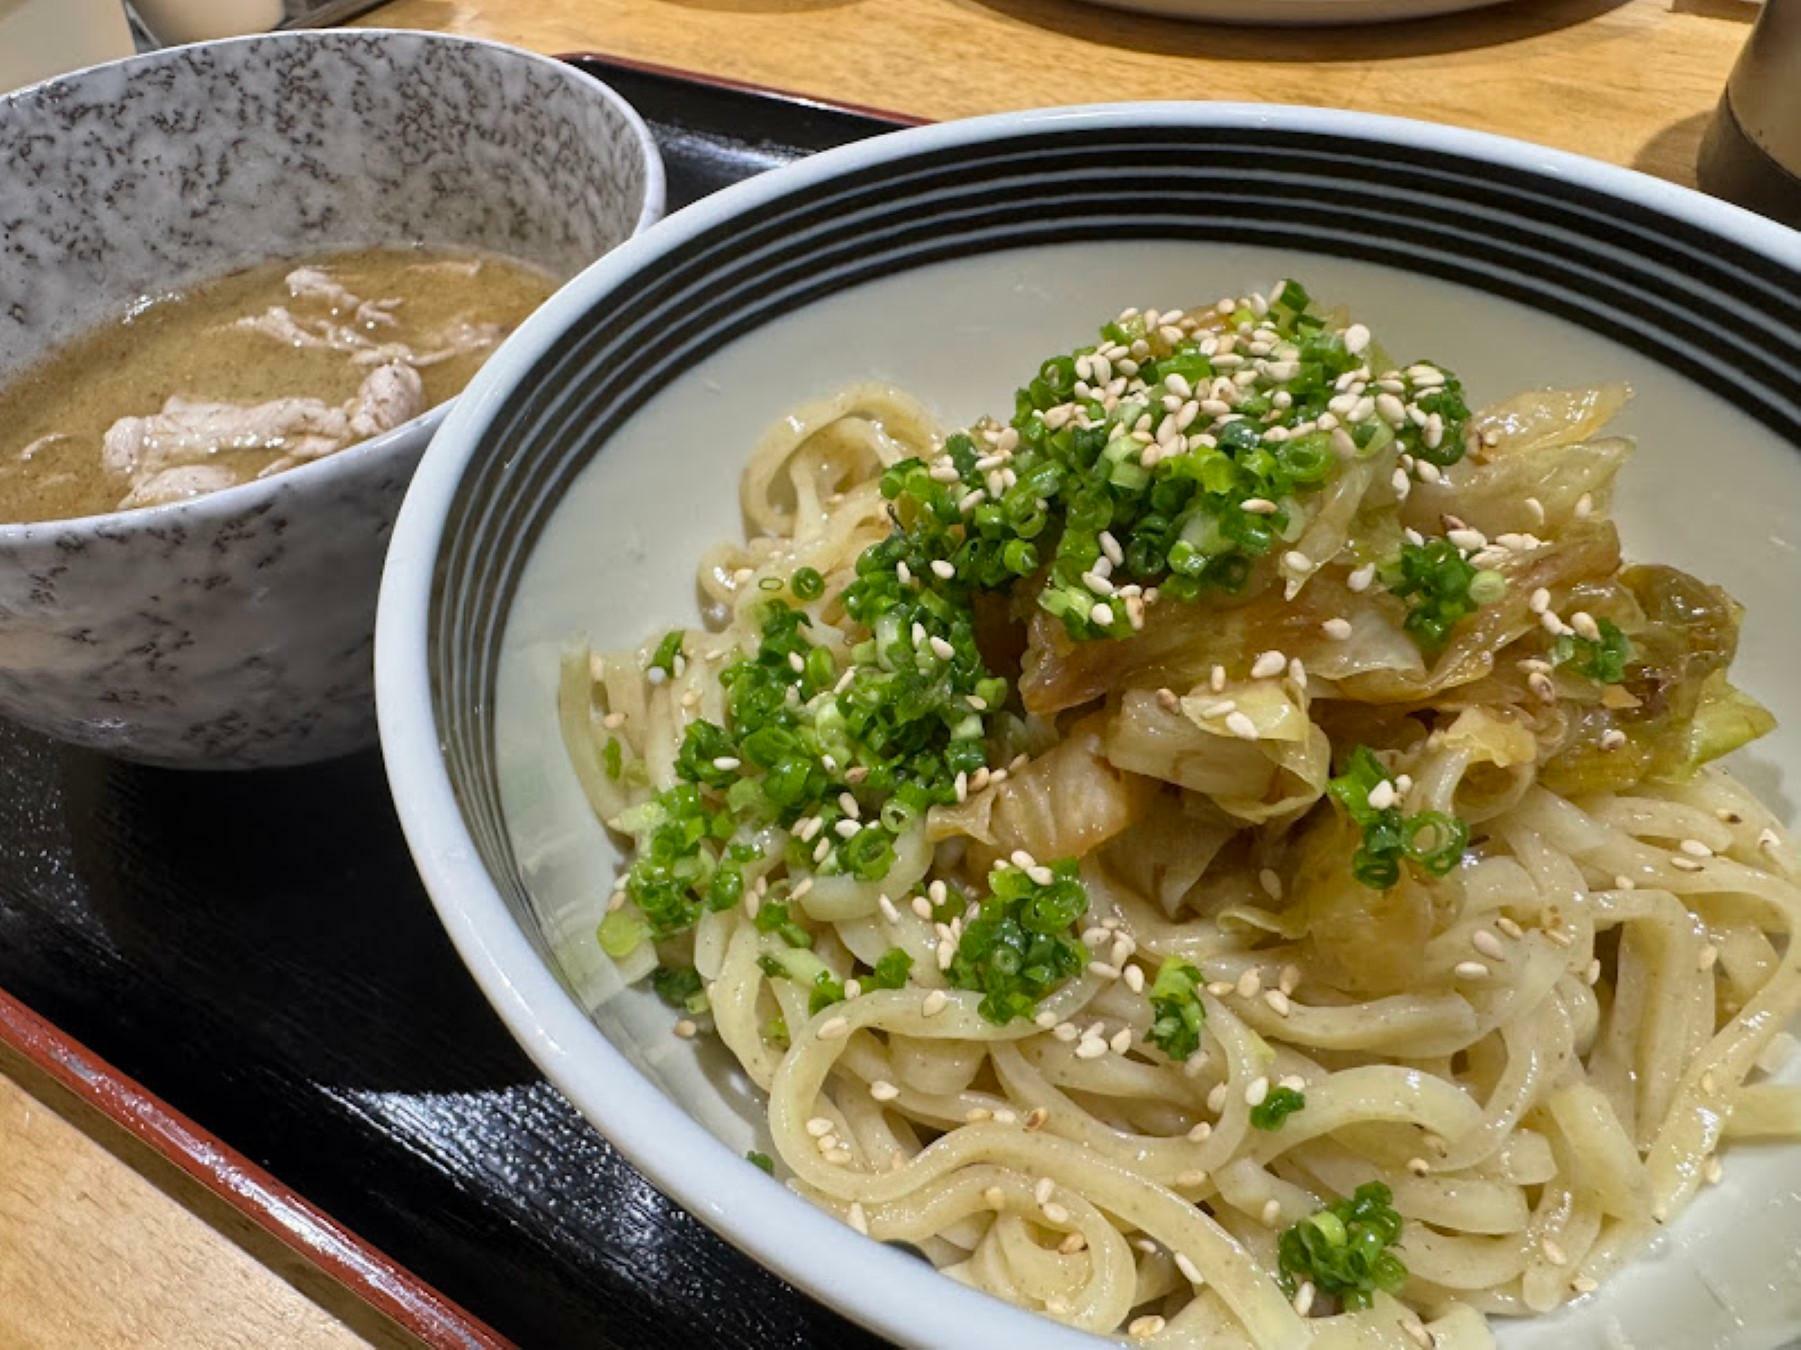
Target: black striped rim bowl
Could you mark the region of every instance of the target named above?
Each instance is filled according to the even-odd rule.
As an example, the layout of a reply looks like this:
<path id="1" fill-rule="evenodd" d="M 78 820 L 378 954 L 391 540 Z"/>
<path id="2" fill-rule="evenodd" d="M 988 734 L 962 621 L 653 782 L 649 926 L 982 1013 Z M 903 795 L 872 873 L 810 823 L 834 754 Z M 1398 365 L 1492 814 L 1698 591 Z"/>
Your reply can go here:
<path id="1" fill-rule="evenodd" d="M 558 637 L 593 634 L 599 647 L 632 645 L 661 626 L 694 620 L 690 579 L 702 542 L 734 530 L 737 470 L 754 437 L 776 413 L 860 375 L 894 376 L 957 418 L 1010 407 L 1011 392 L 1044 353 L 1076 344 L 1124 304 L 1184 304 L 1292 274 L 1351 306 L 1396 346 L 1458 366 L 1479 398 L 1537 385 L 1631 378 L 1639 394 L 1625 425 L 1643 444 L 1621 504 L 1629 545 L 1716 576 L 1751 602 L 1746 679 L 1781 715 L 1801 646 L 1782 632 L 1801 567 L 1786 540 L 1786 503 L 1801 500 L 1801 408 L 1801 235 L 1694 192 L 1568 154 L 1423 123 L 1311 109 L 1219 104 L 1148 104 L 1037 112 L 920 128 L 843 148 L 757 178 L 690 207 L 598 262 L 553 298 L 491 359 L 449 416 L 412 484 L 387 562 L 377 634 L 378 701 L 389 774 L 409 843 L 444 923 L 489 999 L 548 1076 L 658 1186 L 784 1277 L 890 1337 L 911 1344 L 1080 1343 L 844 1229 L 742 1162 L 749 1113 L 636 990 L 618 994 L 594 951 L 592 920 L 611 880 L 612 852 L 556 749 L 550 690 Z M 1664 1256 L 1618 1279 L 1626 1295 L 1506 1332 L 1507 1346 L 1601 1344 L 1603 1314 L 1640 1329 L 1643 1345 L 1707 1344 L 1727 1321 L 1703 1288 L 1796 1250 L 1801 1218 L 1731 1224 L 1695 1206 Z M 1765 761 L 1801 763 L 1801 749 L 1777 737 Z M 1757 1186 L 1783 1186 L 1780 1157 L 1751 1176 Z M 1801 1303 L 1770 1313 L 1801 1326 Z"/>

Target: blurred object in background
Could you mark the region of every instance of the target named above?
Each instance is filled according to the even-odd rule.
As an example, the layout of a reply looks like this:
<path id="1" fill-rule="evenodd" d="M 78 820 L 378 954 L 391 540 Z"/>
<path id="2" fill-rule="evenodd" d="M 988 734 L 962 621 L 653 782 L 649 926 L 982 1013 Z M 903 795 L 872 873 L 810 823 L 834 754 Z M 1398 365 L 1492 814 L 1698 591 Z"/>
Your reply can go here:
<path id="1" fill-rule="evenodd" d="M 158 43 L 167 46 L 270 31 L 281 23 L 284 16 L 283 0 L 131 0 L 139 18 Z"/>
<path id="2" fill-rule="evenodd" d="M 0 0 L 0 93 L 79 68 L 132 55 L 135 47 L 121 0 Z"/>
<path id="3" fill-rule="evenodd" d="M 1706 191 L 1801 229 L 1801 0 L 1767 0 L 1737 62 L 1701 147 L 1697 169 L 1699 185 Z"/>

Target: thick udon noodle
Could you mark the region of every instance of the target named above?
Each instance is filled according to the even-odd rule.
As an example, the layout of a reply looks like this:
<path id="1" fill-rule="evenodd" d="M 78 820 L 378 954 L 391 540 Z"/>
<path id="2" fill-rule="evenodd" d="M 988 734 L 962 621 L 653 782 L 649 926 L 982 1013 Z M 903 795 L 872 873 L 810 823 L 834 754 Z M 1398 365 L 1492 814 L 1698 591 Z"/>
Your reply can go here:
<path id="1" fill-rule="evenodd" d="M 1027 765 L 903 839 L 891 872 L 880 883 L 821 877 L 797 906 L 818 933 L 817 954 L 841 976 L 897 945 L 915 957 L 908 986 L 867 992 L 809 1016 L 806 990 L 758 968 L 764 942 L 744 906 L 700 918 L 689 957 L 706 980 L 716 1032 L 769 1101 L 769 1129 L 791 1187 L 875 1239 L 913 1244 L 948 1275 L 1081 1328 L 1188 1346 L 1489 1344 L 1485 1315 L 1539 1314 L 1587 1292 L 1633 1255 L 1718 1172 L 1717 1151 L 1737 1136 L 1792 1136 L 1801 1117 L 1795 1090 L 1757 1081 L 1787 1047 L 1786 1027 L 1801 1001 L 1800 894 L 1782 827 L 1744 787 L 1714 767 L 1687 781 L 1571 801 L 1536 783 L 1532 760 L 1509 762 L 1479 737 L 1434 737 L 1412 766 L 1414 805 L 1461 812 L 1478 834 L 1469 860 L 1435 887 L 1423 952 L 1406 990 L 1373 996 L 1315 951 L 1278 896 L 1225 850 L 1234 823 L 1192 805 L 1202 796 L 1278 802 L 1241 829 L 1282 832 L 1319 796 L 1318 774 L 1295 774 L 1296 801 L 1270 788 L 1270 761 L 1219 737 L 1217 763 L 1183 763 L 1182 782 L 1121 833 L 1107 819 L 1120 806 L 1094 716 L 1070 712 Z M 886 387 L 862 386 L 792 414 L 754 449 L 740 487 L 749 542 L 719 544 L 699 568 L 708 625 L 688 634 L 686 669 L 656 684 L 645 678 L 648 649 L 570 657 L 560 698 L 570 752 L 601 819 L 670 784 L 685 722 L 723 717 L 720 664 L 756 644 L 759 581 L 811 566 L 828 579 L 824 596 L 808 605 L 814 640 L 845 649 L 852 640 L 836 597 L 861 551 L 891 529 L 877 480 L 884 465 L 937 452 L 941 435 L 921 406 Z M 945 935 L 905 903 L 935 875 L 966 874 L 1049 819 L 1094 821 L 1080 873 L 1091 898 L 1085 940 L 1100 960 L 1185 958 L 1207 976 L 1203 1050 L 1183 1065 L 1123 1052 L 1085 1058 L 1064 1026 L 1131 1028 L 1135 1044 L 1153 1019 L 1142 984 L 1085 973 L 1052 993 L 1038 1019 L 995 1025 L 976 1012 L 977 994 L 949 988 L 934 956 Z M 1273 1280 L 1278 1232 L 1370 1178 L 1386 1182 L 1407 1225 L 1399 1250 L 1411 1275 L 1401 1295 L 1338 1317 L 1304 1317 Z M 1304 1083 L 1306 1107 L 1273 1133 L 1249 1128 L 1247 1091 L 1260 1080 Z M 615 735 L 646 765 L 650 785 L 630 790 L 601 771 L 601 745 Z M 1475 982 L 1455 970 L 1498 936 L 1506 952 Z M 784 1053 L 759 1030 L 778 1009 L 793 1039 Z M 647 946 L 621 962 L 629 979 L 655 963 Z"/>

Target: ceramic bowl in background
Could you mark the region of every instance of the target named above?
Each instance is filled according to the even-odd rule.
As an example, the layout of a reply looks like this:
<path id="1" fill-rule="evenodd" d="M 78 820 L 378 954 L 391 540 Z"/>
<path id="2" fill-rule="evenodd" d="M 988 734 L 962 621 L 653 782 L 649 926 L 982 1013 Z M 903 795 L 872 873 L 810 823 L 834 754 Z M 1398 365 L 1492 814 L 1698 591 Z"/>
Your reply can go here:
<path id="1" fill-rule="evenodd" d="M 620 856 L 592 815 L 563 754 L 554 702 L 558 657 L 573 637 L 611 650 L 696 619 L 695 568 L 704 548 L 741 532 L 738 479 L 756 436 L 786 411 L 863 378 L 888 379 L 923 397 L 951 427 L 998 412 L 1048 352 L 1072 350 L 1125 305 L 1168 307 L 1299 277 L 1316 297 L 1348 305 L 1405 359 L 1433 358 L 1460 372 L 1474 402 L 1536 386 L 1630 380 L 1638 394 L 1614 428 L 1641 439 L 1616 504 L 1629 550 L 1721 581 L 1750 606 L 1736 677 L 1785 720 L 1736 767 L 1779 811 L 1790 811 L 1781 776 L 1801 766 L 1801 636 L 1789 620 L 1801 575 L 1792 510 L 1801 497 L 1800 325 L 1801 239 L 1739 209 L 1625 170 L 1491 136 L 1368 115 L 1240 104 L 1150 104 L 1008 115 L 881 136 L 754 179 L 686 210 L 590 269 L 537 312 L 483 370 L 429 451 L 402 512 L 384 579 L 377 647 L 378 698 L 389 777 L 415 859 L 452 938 L 505 1022 L 555 1083 L 654 1182 L 782 1276 L 899 1343 L 934 1347 L 1096 1344 L 941 1277 L 916 1260 L 854 1234 L 742 1160 L 747 1147 L 769 1148 L 759 1096 L 723 1049 L 671 1036 L 671 1013 L 646 989 L 622 989 L 593 938 Z M 1734 1147 L 1724 1173 L 1650 1252 L 1594 1295 L 1548 1318 L 1497 1327 L 1508 1350 L 1578 1350 L 1629 1343 L 1644 1350 L 1769 1350 L 1801 1328 L 1801 1291 L 1785 1265 L 1801 1243 L 1801 1154 Z"/>
<path id="2" fill-rule="evenodd" d="M 412 242 L 509 254 L 565 279 L 657 218 L 663 205 L 661 160 L 640 118 L 604 84 L 556 61 L 492 43 L 420 33 L 315 31 L 273 34 L 163 51 L 67 75 L 0 98 L 0 200 L 6 240 L 0 262 L 0 381 L 146 296 L 272 258 Z M 447 410 L 442 405 L 372 440 L 284 473 L 185 502 L 76 520 L 0 526 L 0 712 L 64 739 L 151 763 L 219 768 L 294 763 L 345 753 L 372 740 L 371 645 L 376 589 L 391 523 L 416 462 Z"/>

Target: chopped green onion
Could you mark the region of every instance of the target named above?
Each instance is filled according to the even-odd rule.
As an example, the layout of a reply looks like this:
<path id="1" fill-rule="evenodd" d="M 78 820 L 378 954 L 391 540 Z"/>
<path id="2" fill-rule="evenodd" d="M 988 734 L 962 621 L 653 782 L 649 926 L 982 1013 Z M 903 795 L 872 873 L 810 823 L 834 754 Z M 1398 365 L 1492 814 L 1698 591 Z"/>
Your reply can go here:
<path id="1" fill-rule="evenodd" d="M 900 989 L 906 984 L 912 965 L 912 956 L 902 948 L 891 948 L 878 960 L 873 968 L 860 979 L 863 989 Z"/>
<path id="2" fill-rule="evenodd" d="M 691 966 L 659 966 L 652 975 L 652 987 L 660 998 L 669 1005 L 692 1014 L 704 1013 L 709 1007 L 702 979 L 698 972 Z"/>
<path id="3" fill-rule="evenodd" d="M 811 567 L 802 567 L 793 574 L 790 583 L 793 593 L 802 600 L 811 600 L 819 598 L 824 593 L 824 579 L 819 571 Z"/>
<path id="4" fill-rule="evenodd" d="M 649 669 L 660 670 L 667 675 L 674 675 L 676 659 L 683 655 L 684 634 L 680 631 L 675 630 L 666 634 L 657 647 L 649 664 Z"/>
<path id="5" fill-rule="evenodd" d="M 773 1160 L 769 1155 L 752 1149 L 745 1154 L 746 1160 L 773 1177 L 774 1171 L 774 1165 Z"/>
<path id="6" fill-rule="evenodd" d="M 1204 1013 L 1198 996 L 1203 979 L 1197 968 L 1173 957 L 1163 963 L 1147 992 L 1153 1015 L 1153 1023 L 1145 1039 L 1161 1048 L 1174 1062 L 1184 1062 L 1199 1049 Z"/>
<path id="7" fill-rule="evenodd" d="M 1610 620 L 1603 619 L 1597 622 L 1598 638 L 1590 639 L 1572 633 L 1559 636 L 1553 644 L 1551 658 L 1554 666 L 1570 665 L 1580 674 L 1599 683 L 1617 684 L 1623 681 L 1632 653 L 1631 643 L 1622 630 Z"/>
<path id="8" fill-rule="evenodd" d="M 1390 777 L 1370 748 L 1360 745 L 1353 749 L 1343 773 L 1329 780 L 1328 792 L 1362 831 L 1362 842 L 1352 856 L 1352 874 L 1360 883 L 1373 889 L 1388 889 L 1400 880 L 1402 860 L 1410 860 L 1431 876 L 1444 876 L 1459 863 L 1468 840 L 1468 825 L 1460 819 L 1434 810 L 1405 816 L 1397 805 L 1378 807 L 1371 803 L 1371 794 Z"/>
<path id="9" fill-rule="evenodd" d="M 1434 652 L 1445 644 L 1457 623 L 1485 603 L 1484 596 L 1500 597 L 1494 584 L 1498 583 L 1503 593 L 1506 585 L 1497 573 L 1480 573 L 1449 540 L 1434 538 L 1420 544 L 1406 543 L 1397 557 L 1380 568 L 1381 581 L 1395 595 L 1411 602 L 1403 626 L 1425 652 Z M 1494 578 L 1477 584 L 1479 575 Z"/>
<path id="10" fill-rule="evenodd" d="M 1085 968 L 1088 954 L 1071 930 L 1087 909 L 1087 895 L 1072 859 L 1049 865 L 1053 880 L 1041 885 L 1016 866 L 1001 865 L 990 874 L 991 895 L 965 927 L 947 974 L 952 987 L 983 992 L 978 1011 L 989 1021 L 1000 1025 L 1034 1013 L 1038 1001 Z"/>
<path id="11" fill-rule="evenodd" d="M 1336 1299 L 1342 1310 L 1351 1311 L 1369 1307 L 1377 1290 L 1393 1294 L 1401 1288 L 1409 1275 L 1404 1263 L 1390 1250 L 1401 1238 L 1404 1223 L 1392 1204 L 1392 1194 L 1384 1184 L 1372 1181 L 1357 1187 L 1352 1197 L 1341 1200 L 1284 1230 L 1278 1242 L 1279 1284 L 1291 1299 L 1302 1281 L 1309 1281 L 1319 1293 Z"/>
<path id="12" fill-rule="evenodd" d="M 1305 1096 L 1300 1092 L 1288 1087 L 1277 1087 L 1269 1092 L 1262 1103 L 1253 1108 L 1250 1113 L 1250 1122 L 1254 1128 L 1265 1131 L 1279 1130 L 1287 1116 L 1305 1108 Z"/>

